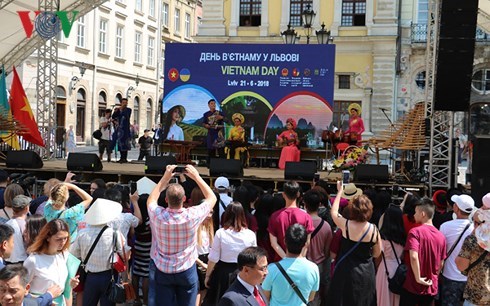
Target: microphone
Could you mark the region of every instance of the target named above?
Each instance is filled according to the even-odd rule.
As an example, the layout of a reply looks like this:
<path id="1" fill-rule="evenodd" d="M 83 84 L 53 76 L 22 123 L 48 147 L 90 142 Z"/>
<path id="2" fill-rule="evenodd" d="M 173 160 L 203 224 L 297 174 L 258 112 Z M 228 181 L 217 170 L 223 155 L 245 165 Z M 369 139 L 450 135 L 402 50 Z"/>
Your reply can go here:
<path id="1" fill-rule="evenodd" d="M 388 109 L 380 107 L 379 109 L 382 111 L 387 111 Z"/>

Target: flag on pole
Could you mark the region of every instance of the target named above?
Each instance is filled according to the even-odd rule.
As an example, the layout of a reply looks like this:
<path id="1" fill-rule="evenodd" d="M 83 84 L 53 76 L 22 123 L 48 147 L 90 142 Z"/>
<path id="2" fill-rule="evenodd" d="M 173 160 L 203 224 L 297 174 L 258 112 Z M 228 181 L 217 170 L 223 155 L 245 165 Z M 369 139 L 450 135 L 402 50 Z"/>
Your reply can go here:
<path id="1" fill-rule="evenodd" d="M 13 68 L 13 77 L 10 94 L 10 104 L 13 116 L 16 119 L 28 129 L 28 132 L 22 134 L 21 136 L 26 140 L 34 144 L 44 147 L 45 145 L 32 112 L 30 105 L 19 77 L 14 66 Z"/>
<path id="2" fill-rule="evenodd" d="M 12 116 L 7 95 L 7 91 L 5 71 L 3 64 L 2 66 L 2 72 L 0 76 L 0 110 L 6 114 L 9 121 L 12 120 Z M 14 131 L 8 130 L 2 130 L 0 133 L 0 137 L 14 149 L 19 150 L 20 148 L 17 136 Z"/>

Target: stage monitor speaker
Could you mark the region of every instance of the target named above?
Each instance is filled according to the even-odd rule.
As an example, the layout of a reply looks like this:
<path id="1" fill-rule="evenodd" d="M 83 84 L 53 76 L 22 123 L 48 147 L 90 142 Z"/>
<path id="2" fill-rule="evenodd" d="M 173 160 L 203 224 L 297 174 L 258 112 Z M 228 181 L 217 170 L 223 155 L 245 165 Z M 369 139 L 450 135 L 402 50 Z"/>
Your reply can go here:
<path id="1" fill-rule="evenodd" d="M 476 204 L 479 208 L 482 204 L 482 197 L 490 191 L 490 154 L 487 153 L 490 152 L 490 137 L 477 137 L 474 141 L 472 165 L 471 184 L 471 194 Z"/>
<path id="2" fill-rule="evenodd" d="M 177 164 L 177 159 L 173 156 L 148 156 L 146 157 L 145 168 L 145 174 L 163 174 L 165 171 L 167 165 L 173 165 Z"/>
<path id="3" fill-rule="evenodd" d="M 97 154 L 91 153 L 69 153 L 67 161 L 67 170 L 72 171 L 101 171 L 103 168 L 102 162 L 100 160 Z"/>
<path id="4" fill-rule="evenodd" d="M 467 111 L 469 106 L 473 68 L 476 26 L 478 6 L 478 0 L 466 0 L 464 1 L 441 1 L 440 28 L 437 55 L 434 106 L 434 110 L 451 111 Z"/>
<path id="5" fill-rule="evenodd" d="M 284 177 L 286 179 L 292 180 L 296 180 L 313 181 L 317 168 L 316 162 L 286 162 L 285 166 Z"/>
<path id="6" fill-rule="evenodd" d="M 230 159 L 211 158 L 210 162 L 209 175 L 215 177 L 219 176 L 232 177 L 236 177 L 243 176 L 243 168 L 242 164 L 240 160 Z"/>
<path id="7" fill-rule="evenodd" d="M 33 151 L 19 151 L 11 150 L 7 151 L 6 162 L 6 168 L 12 168 L 39 169 L 43 167 L 43 161 L 37 153 Z"/>
<path id="8" fill-rule="evenodd" d="M 389 182 L 389 172 L 388 165 L 363 164 L 356 165 L 354 176 L 354 181 L 357 182 Z"/>

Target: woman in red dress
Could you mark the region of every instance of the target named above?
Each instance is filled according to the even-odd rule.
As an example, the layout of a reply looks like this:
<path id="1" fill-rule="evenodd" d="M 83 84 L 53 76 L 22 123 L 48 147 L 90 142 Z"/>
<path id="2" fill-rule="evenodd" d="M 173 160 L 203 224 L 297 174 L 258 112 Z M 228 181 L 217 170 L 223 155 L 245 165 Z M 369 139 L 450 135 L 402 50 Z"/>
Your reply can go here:
<path id="1" fill-rule="evenodd" d="M 282 149 L 279 161 L 279 169 L 285 169 L 285 164 L 289 161 L 293 161 L 297 162 L 300 161 L 300 151 L 298 147 L 299 141 L 298 134 L 294 131 L 296 127 L 296 123 L 294 119 L 288 118 L 286 121 L 286 126 L 287 130 L 283 132 L 277 137 L 278 145 L 280 146 L 284 145 L 283 149 Z"/>
<path id="2" fill-rule="evenodd" d="M 349 124 L 349 129 L 344 133 L 349 136 L 351 142 L 357 141 L 357 146 L 362 146 L 362 138 L 361 134 L 365 131 L 364 124 L 362 118 L 360 117 L 362 110 L 361 106 L 356 103 L 351 103 L 348 107 L 348 111 L 350 115 Z"/>

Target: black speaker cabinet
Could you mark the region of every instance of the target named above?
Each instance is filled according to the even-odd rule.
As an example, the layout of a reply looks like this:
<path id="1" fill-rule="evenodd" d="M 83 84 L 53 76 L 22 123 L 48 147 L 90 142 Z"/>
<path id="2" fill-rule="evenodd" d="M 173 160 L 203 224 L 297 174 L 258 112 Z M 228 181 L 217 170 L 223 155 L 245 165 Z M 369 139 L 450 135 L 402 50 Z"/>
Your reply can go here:
<path id="1" fill-rule="evenodd" d="M 486 193 L 490 192 L 490 154 L 487 152 L 490 152 L 490 137 L 477 137 L 474 141 L 472 165 L 471 184 L 471 194 L 476 204 L 479 208 L 482 204 L 482 198 Z"/>
<path id="2" fill-rule="evenodd" d="M 6 168 L 22 168 L 39 169 L 43 167 L 43 161 L 37 153 L 33 151 L 7 151 L 6 162 Z"/>
<path id="3" fill-rule="evenodd" d="M 354 182 L 389 182 L 389 172 L 388 165 L 361 164 L 356 166 L 354 177 Z"/>
<path id="4" fill-rule="evenodd" d="M 209 171 L 210 175 L 215 177 L 219 176 L 232 177 L 238 177 L 243 176 L 243 168 L 242 164 L 240 160 L 230 159 L 211 158 Z"/>
<path id="5" fill-rule="evenodd" d="M 317 166 L 315 162 L 286 162 L 285 167 L 284 178 L 290 180 L 299 180 L 312 181 L 314 178 L 316 172 Z"/>
<path id="6" fill-rule="evenodd" d="M 100 171 L 104 168 L 97 154 L 91 153 L 69 153 L 67 161 L 67 170 L 72 171 Z"/>
<path id="7" fill-rule="evenodd" d="M 148 156 L 146 157 L 145 168 L 145 173 L 148 174 L 163 174 L 165 171 L 167 165 L 173 165 L 177 164 L 177 159 L 173 156 Z"/>

